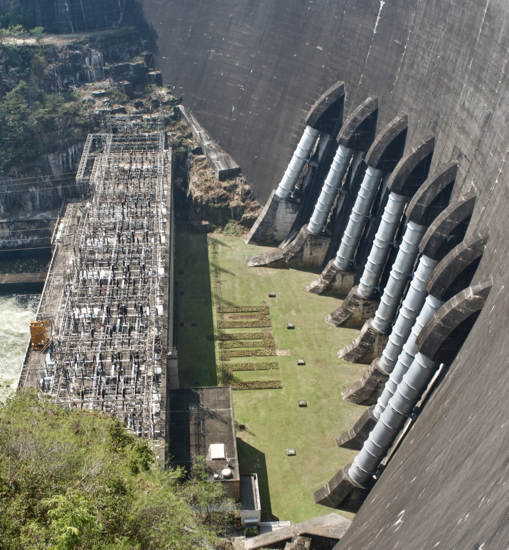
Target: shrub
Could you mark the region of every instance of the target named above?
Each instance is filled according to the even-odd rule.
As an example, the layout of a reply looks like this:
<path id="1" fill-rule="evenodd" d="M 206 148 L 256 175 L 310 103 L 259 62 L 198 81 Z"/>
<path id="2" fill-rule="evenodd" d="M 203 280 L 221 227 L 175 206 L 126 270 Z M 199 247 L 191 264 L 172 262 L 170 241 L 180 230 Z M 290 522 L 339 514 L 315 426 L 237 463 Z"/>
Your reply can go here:
<path id="1" fill-rule="evenodd" d="M 272 337 L 271 333 L 267 332 L 246 332 L 244 333 L 222 333 L 215 336 L 216 340 L 221 341 L 244 340 L 255 340 L 268 338 Z"/>
<path id="2" fill-rule="evenodd" d="M 222 231 L 222 233 L 226 236 L 237 237 L 241 236 L 244 232 L 245 228 L 238 223 L 238 222 L 234 220 L 230 220 L 225 226 Z"/>
<path id="3" fill-rule="evenodd" d="M 247 348 L 274 347 L 274 342 L 273 338 L 267 338 L 263 340 L 245 341 L 232 341 L 220 342 L 220 347 L 224 349 L 241 348 Z"/>
<path id="4" fill-rule="evenodd" d="M 257 536 L 259 532 L 259 530 L 258 526 L 249 526 L 251 527 L 246 527 L 244 530 L 244 536 L 247 538 Z"/>
<path id="5" fill-rule="evenodd" d="M 231 502 L 225 498 L 221 484 L 210 483 L 199 462 L 195 465 L 191 479 L 184 482 L 181 469 L 164 469 L 156 464 L 150 442 L 141 439 L 130 432 L 117 420 L 97 412 L 64 408 L 33 392 L 19 392 L 0 406 L 0 529 L 2 550 L 17 550 L 21 548 L 56 549 L 87 548 L 178 548 L 183 550 L 218 548 L 220 543 L 216 534 L 225 523 L 224 516 L 216 519 L 217 509 L 231 509 Z"/>
<path id="6" fill-rule="evenodd" d="M 37 43 L 39 43 L 42 39 L 44 36 L 44 28 L 42 27 L 36 27 L 32 29 L 31 28 L 30 32 L 35 38 Z"/>
<path id="7" fill-rule="evenodd" d="M 271 381 L 266 381 L 232 382 L 231 386 L 233 390 L 251 390 L 274 389 L 282 389 L 282 382 L 279 380 L 275 380 Z"/>

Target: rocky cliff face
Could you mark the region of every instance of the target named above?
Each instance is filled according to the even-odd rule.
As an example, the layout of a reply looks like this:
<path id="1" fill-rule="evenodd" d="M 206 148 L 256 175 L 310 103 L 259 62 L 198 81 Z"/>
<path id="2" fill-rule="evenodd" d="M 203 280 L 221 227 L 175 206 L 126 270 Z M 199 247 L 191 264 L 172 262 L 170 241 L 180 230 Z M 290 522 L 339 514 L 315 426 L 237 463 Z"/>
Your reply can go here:
<path id="1" fill-rule="evenodd" d="M 59 207 L 64 199 L 81 196 L 86 190 L 75 183 L 74 176 L 82 154 L 83 144 L 79 143 L 64 147 L 55 152 L 44 155 L 39 159 L 38 169 L 42 174 L 28 178 L 11 179 L 0 181 L 2 192 L 0 196 L 0 216 L 6 216 L 10 217 L 40 212 L 46 212 Z"/>
<path id="2" fill-rule="evenodd" d="M 51 239 L 55 218 L 48 215 L 37 218 L 29 218 L 13 220 L 0 220 L 0 248 L 4 251 L 26 247 L 35 248 L 49 247 Z"/>
<path id="3" fill-rule="evenodd" d="M 55 35 L 47 36 L 38 42 L 33 38 L 6 39 L 6 45 L 15 46 L 42 53 L 44 60 L 44 65 L 40 67 L 38 75 L 40 84 L 44 93 L 59 93 L 72 87 L 76 87 L 110 78 L 114 81 L 127 80 L 135 85 L 147 82 L 153 55 L 145 53 L 142 41 L 136 32 L 130 29 L 117 29 L 109 31 L 83 34 L 60 36 Z"/>
<path id="4" fill-rule="evenodd" d="M 82 196 L 87 190 L 81 185 L 77 185 L 74 178 L 87 135 L 106 126 L 106 117 L 111 114 L 144 108 L 145 101 L 136 97 L 145 94 L 137 91 L 158 78 L 150 69 L 152 55 L 144 53 L 139 36 L 132 30 L 116 30 L 72 36 L 47 36 L 37 43 L 35 39 L 8 38 L 0 50 L 0 61 L 6 76 L 0 84 L 1 114 L 7 122 L 10 112 L 15 112 L 21 122 L 32 124 L 21 136 L 6 124 L 0 131 L 1 138 L 12 144 L 16 138 L 21 143 L 27 139 L 33 140 L 38 152 L 34 156 L 30 147 L 23 149 L 23 156 L 17 147 L 10 147 L 11 156 L 7 161 L 3 158 L 4 173 L 0 180 L 0 215 L 10 230 L 0 234 L 0 247 L 12 248 L 13 241 L 18 248 L 24 235 L 39 234 L 38 226 L 29 230 L 20 230 L 15 220 L 37 216 L 42 212 L 48 213 L 59 208 L 63 200 Z M 148 98 L 147 104 L 151 110 L 154 102 Z M 19 88 L 22 80 L 27 82 L 24 88 Z M 27 237 L 26 245 L 33 244 Z M 13 234 L 12 227 L 18 228 Z"/>
<path id="5" fill-rule="evenodd" d="M 65 33 L 73 33 L 119 26 L 121 22 L 125 3 L 123 0 L 31 0 L 32 8 L 38 25 L 43 27 L 50 32 Z"/>

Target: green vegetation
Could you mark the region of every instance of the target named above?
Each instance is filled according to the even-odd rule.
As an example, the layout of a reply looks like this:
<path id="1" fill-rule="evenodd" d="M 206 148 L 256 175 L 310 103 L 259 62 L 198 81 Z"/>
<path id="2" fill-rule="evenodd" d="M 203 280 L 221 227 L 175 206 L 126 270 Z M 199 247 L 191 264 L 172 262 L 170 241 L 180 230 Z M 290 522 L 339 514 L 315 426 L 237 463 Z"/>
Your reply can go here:
<path id="1" fill-rule="evenodd" d="M 35 26 L 35 21 L 32 10 L 25 9 L 27 3 L 23 0 L 10 0 L 8 1 L 0 1 L 0 31 L 8 32 L 11 36 L 15 32 L 22 34 L 27 34 L 29 29 Z"/>
<path id="2" fill-rule="evenodd" d="M 34 36 L 38 44 L 43 37 L 43 27 L 34 27 L 33 17 L 29 11 L 25 11 L 23 2 L 13 1 L 0 5 L 0 140 L 2 144 L 0 151 L 0 175 L 5 174 L 15 163 L 24 164 L 33 162 L 41 152 L 52 152 L 59 137 L 69 137 L 71 142 L 82 139 L 83 131 L 86 138 L 87 129 L 83 128 L 83 121 L 76 115 L 78 104 L 71 107 L 70 103 L 76 103 L 76 98 L 70 95 L 62 97 L 44 93 L 47 77 L 45 73 L 48 63 L 44 50 L 39 47 L 25 47 L 4 39 Z M 60 135 L 53 135 L 56 127 Z"/>
<path id="3" fill-rule="evenodd" d="M 363 408 L 344 401 L 340 392 L 359 379 L 365 371 L 366 366 L 339 361 L 336 352 L 355 338 L 357 330 L 332 327 L 324 322 L 324 317 L 340 304 L 338 298 L 319 296 L 306 292 L 305 287 L 317 274 L 292 269 L 248 268 L 245 264 L 245 257 L 265 251 L 263 247 L 245 245 L 242 239 L 217 233 L 209 237 L 208 253 L 203 251 L 205 235 L 178 234 L 177 239 L 177 266 L 185 266 L 186 276 L 179 276 L 179 285 L 185 284 L 186 308 L 194 316 L 195 307 L 202 309 L 203 297 L 212 295 L 216 306 L 269 305 L 280 370 L 247 371 L 231 371 L 239 381 L 265 381 L 268 377 L 281 379 L 283 388 L 258 391 L 235 391 L 233 395 L 236 421 L 242 428 L 237 430 L 237 440 L 242 473 L 256 472 L 259 477 L 264 519 L 302 521 L 331 511 L 313 503 L 312 493 L 326 482 L 345 464 L 352 461 L 356 453 L 336 447 L 334 437 L 349 429 L 362 414 Z M 203 383 L 216 383 L 216 370 L 221 366 L 219 345 L 227 333 L 219 331 L 213 358 L 210 351 L 212 329 L 209 325 L 188 330 L 187 326 L 179 329 L 179 367 L 181 384 L 190 384 L 197 378 Z M 286 457 L 286 448 L 296 448 L 297 456 Z M 274 357 L 256 358 L 256 362 L 274 362 Z M 301 399 L 307 400 L 308 408 L 299 408 L 297 403 Z M 203 354 L 202 344 L 209 346 L 207 353 L 196 360 L 197 354 Z M 225 365 L 241 364 L 247 359 L 232 360 Z M 295 330 L 287 330 L 286 323 L 294 323 Z M 296 365 L 299 358 L 306 360 L 306 365 Z M 253 329 L 245 329 L 245 334 L 252 337 Z M 268 292 L 276 292 L 276 298 L 268 298 Z M 240 334 L 242 330 L 237 329 L 230 332 Z"/>
<path id="4" fill-rule="evenodd" d="M 222 230 L 223 235 L 233 237 L 240 237 L 245 232 L 245 228 L 240 223 L 235 220 L 230 220 L 224 227 Z"/>
<path id="5" fill-rule="evenodd" d="M 41 41 L 44 36 L 44 28 L 42 27 L 36 27 L 32 29 L 31 29 L 30 33 L 33 35 L 38 43 Z"/>
<path id="6" fill-rule="evenodd" d="M 97 123 L 90 112 L 90 107 L 80 101 L 81 95 L 79 91 L 69 91 L 60 94 L 46 93 L 49 87 L 48 80 L 52 78 L 47 72 L 48 61 L 43 48 L 27 47 L 7 43 L 0 45 L 0 141 L 2 145 L 0 152 L 0 175 L 7 173 L 14 164 L 26 164 L 34 162 L 40 154 L 54 152 L 59 145 L 64 143 L 68 145 L 85 141 L 88 132 L 98 130 Z"/>
<path id="7" fill-rule="evenodd" d="M 364 372 L 365 366 L 339 361 L 335 352 L 354 339 L 357 331 L 350 329 L 339 329 L 326 324 L 323 318 L 340 304 L 337 298 L 319 296 L 306 292 L 305 286 L 317 276 L 313 273 L 291 269 L 248 268 L 245 263 L 246 256 L 263 252 L 263 247 L 246 245 L 241 239 L 215 234 L 220 283 L 222 298 L 238 306 L 249 304 L 269 305 L 274 337 L 278 350 L 289 350 L 278 357 L 283 389 L 274 390 L 233 392 L 236 420 L 248 428 L 239 434 L 239 450 L 242 473 L 255 472 L 259 474 L 265 516 L 298 522 L 328 512 L 323 508 L 313 503 L 312 493 L 331 478 L 340 467 L 353 459 L 354 453 L 337 447 L 333 438 L 350 428 L 364 409 L 344 401 L 341 397 L 341 391 L 359 379 Z M 286 448 L 296 448 L 297 456 L 290 458 L 286 456 Z M 299 408 L 296 402 L 304 398 L 308 403 L 308 408 Z M 307 365 L 297 366 L 298 358 L 304 358 Z M 287 330 L 286 323 L 294 323 L 295 330 Z M 268 298 L 268 292 L 276 292 L 276 298 Z M 242 373 L 242 379 L 247 380 L 247 373 Z M 221 352 L 217 345 L 216 354 Z"/>
<path id="8" fill-rule="evenodd" d="M 244 536 L 247 538 L 253 537 L 258 535 L 259 534 L 259 530 L 258 526 L 253 526 L 245 528 L 244 532 Z"/>
<path id="9" fill-rule="evenodd" d="M 222 548 L 218 533 L 231 517 L 231 504 L 224 496 L 220 484 L 209 483 L 204 460 L 197 460 L 191 480 L 184 482 L 180 470 L 162 470 L 157 466 L 149 443 L 128 432 L 120 422 L 97 412 L 61 408 L 33 392 L 16 394 L 0 407 L 0 519 L 1 547 L 6 550 L 41 549 L 173 549 Z"/>
<path id="10" fill-rule="evenodd" d="M 188 174 L 188 186 L 190 202 L 190 209 L 189 213 L 190 219 L 198 222 L 206 220 L 217 230 L 228 236 L 240 236 L 253 224 L 257 217 L 260 206 L 254 197 L 245 179 L 241 176 L 223 181 L 219 181 L 204 156 L 192 156 L 191 160 L 192 164 Z"/>
<path id="11" fill-rule="evenodd" d="M 233 390 L 248 390 L 271 389 L 282 389 L 282 381 L 276 378 L 274 371 L 279 369 L 279 365 L 276 361 L 271 363 L 265 362 L 259 363 L 221 363 L 220 368 L 220 381 L 222 385 L 230 385 Z"/>

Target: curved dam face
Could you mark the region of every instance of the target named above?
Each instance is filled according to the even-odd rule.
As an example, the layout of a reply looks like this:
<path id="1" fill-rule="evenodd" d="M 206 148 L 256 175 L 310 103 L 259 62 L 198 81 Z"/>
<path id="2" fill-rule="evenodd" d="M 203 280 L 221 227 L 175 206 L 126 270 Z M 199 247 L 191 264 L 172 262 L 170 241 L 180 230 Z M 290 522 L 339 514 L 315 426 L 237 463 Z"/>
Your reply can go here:
<path id="1" fill-rule="evenodd" d="M 350 112 L 371 95 L 379 98 L 378 129 L 400 114 L 408 114 L 407 150 L 418 145 L 426 135 L 434 134 L 436 142 L 432 168 L 457 159 L 459 167 L 452 200 L 471 191 L 478 197 L 467 234 L 483 230 L 490 234 L 488 246 L 472 284 L 491 279 L 493 287 L 483 310 L 439 388 L 434 393 L 365 502 L 338 549 L 427 548 L 503 548 L 509 539 L 509 528 L 504 516 L 508 501 L 503 482 L 508 439 L 507 406 L 508 381 L 506 363 L 508 348 L 506 330 L 509 307 L 507 296 L 508 274 L 507 201 L 509 124 L 508 94 L 509 6 L 505 0 L 466 0 L 459 2 L 408 0 L 293 0 L 195 0 L 191 2 L 144 0 L 126 12 L 125 23 L 136 22 L 157 54 L 157 68 L 163 72 L 165 84 L 172 85 L 207 130 L 239 164 L 258 198 L 263 202 L 278 185 L 303 130 L 306 112 L 323 91 L 340 79 L 346 84 L 345 114 Z"/>
<path id="2" fill-rule="evenodd" d="M 185 103 L 219 142 L 241 165 L 244 173 L 259 199 L 265 201 L 280 179 L 302 132 L 305 113 L 322 92 L 339 79 L 346 83 L 346 114 L 372 94 L 380 98 L 379 128 L 401 112 L 409 114 L 409 144 L 431 132 L 435 134 L 439 145 L 434 163 L 457 158 L 464 181 L 495 180 L 504 164 L 505 154 L 503 120 L 507 112 L 503 99 L 508 86 L 506 59 L 509 37 L 506 30 L 509 7 L 504 1 L 426 2 L 418 0 L 333 0 L 284 2 L 275 0 L 248 1 L 214 0 L 188 2 L 143 0 L 141 5 L 146 33 L 157 46 L 159 67 L 163 72 L 165 83 L 176 86 L 176 96 L 183 94 Z M 142 21 L 125 15 L 125 22 Z"/>
<path id="3" fill-rule="evenodd" d="M 433 170 L 457 160 L 458 173 L 451 198 L 451 208 L 463 195 L 476 202 L 468 225 L 458 213 L 450 219 L 459 226 L 469 225 L 465 238 L 475 241 L 477 232 L 489 237 L 482 259 L 465 266 L 471 277 L 464 287 L 448 280 L 449 297 L 442 288 L 443 305 L 430 328 L 418 342 L 429 361 L 448 364 L 440 373 L 441 383 L 412 414 L 414 421 L 337 548 L 356 550 L 453 548 L 506 549 L 509 538 L 507 478 L 508 405 L 509 381 L 507 366 L 509 343 L 506 333 L 509 315 L 508 223 L 509 139 L 509 5 L 506 0 L 292 0 L 132 0 L 126 4 L 123 25 L 136 25 L 154 53 L 165 80 L 222 148 L 234 157 L 261 203 L 267 200 L 281 179 L 304 130 L 306 113 L 325 90 L 343 80 L 346 92 L 344 110 L 346 116 L 369 97 L 378 97 L 377 131 L 399 115 L 408 115 L 407 153 L 434 135 Z M 59 28 L 67 28 L 69 5 L 73 14 L 90 11 L 104 17 L 97 1 L 71 2 L 40 0 L 35 6 L 54 6 L 63 22 Z M 455 233 L 441 218 L 444 242 Z"/>

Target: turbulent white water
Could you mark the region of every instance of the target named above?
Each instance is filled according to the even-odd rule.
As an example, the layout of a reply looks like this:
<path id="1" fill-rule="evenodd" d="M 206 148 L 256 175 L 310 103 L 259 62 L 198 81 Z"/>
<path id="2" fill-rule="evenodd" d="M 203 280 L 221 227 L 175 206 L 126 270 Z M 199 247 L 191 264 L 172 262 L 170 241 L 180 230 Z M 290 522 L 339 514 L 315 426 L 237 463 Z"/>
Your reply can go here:
<path id="1" fill-rule="evenodd" d="M 4 396 L 16 386 L 29 338 L 29 332 L 30 321 L 34 320 L 40 295 L 9 295 L 0 297 L 0 397 Z"/>

